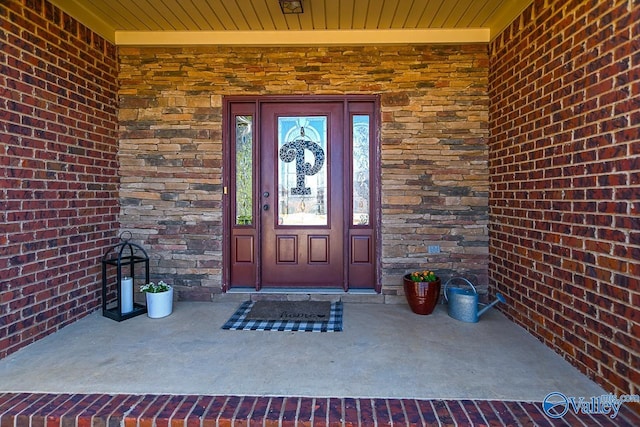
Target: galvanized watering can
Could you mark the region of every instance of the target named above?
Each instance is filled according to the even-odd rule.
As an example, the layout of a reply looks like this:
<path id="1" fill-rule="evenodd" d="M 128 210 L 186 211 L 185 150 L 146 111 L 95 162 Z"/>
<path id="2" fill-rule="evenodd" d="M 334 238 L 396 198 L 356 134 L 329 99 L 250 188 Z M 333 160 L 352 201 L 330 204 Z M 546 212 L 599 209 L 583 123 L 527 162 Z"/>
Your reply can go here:
<path id="1" fill-rule="evenodd" d="M 497 299 L 488 305 L 478 303 L 478 294 L 472 283 L 467 279 L 460 277 L 456 277 L 448 280 L 444 289 L 444 296 L 448 303 L 448 313 L 450 317 L 465 322 L 474 323 L 478 322 L 480 316 L 499 302 L 505 303 L 507 301 L 501 293 L 496 294 Z M 465 282 L 471 288 L 450 287 L 451 282 L 455 280 L 460 280 Z M 479 305 L 485 305 L 483 309 L 478 310 Z"/>

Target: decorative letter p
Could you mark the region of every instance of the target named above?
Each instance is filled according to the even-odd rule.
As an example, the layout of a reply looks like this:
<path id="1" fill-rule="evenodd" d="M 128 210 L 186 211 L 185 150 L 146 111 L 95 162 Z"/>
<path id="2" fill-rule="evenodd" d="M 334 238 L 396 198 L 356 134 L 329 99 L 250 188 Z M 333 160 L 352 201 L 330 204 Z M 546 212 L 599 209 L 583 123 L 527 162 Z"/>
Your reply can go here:
<path id="1" fill-rule="evenodd" d="M 315 142 L 303 139 L 297 139 L 282 146 L 279 152 L 280 159 L 287 164 L 295 159 L 296 165 L 296 182 L 297 186 L 291 189 L 291 195 L 311 195 L 311 189 L 305 186 L 305 177 L 317 174 L 322 168 L 324 164 L 324 152 L 321 146 Z M 308 149 L 314 156 L 315 160 L 313 166 L 309 163 L 305 161 L 305 149 Z"/>

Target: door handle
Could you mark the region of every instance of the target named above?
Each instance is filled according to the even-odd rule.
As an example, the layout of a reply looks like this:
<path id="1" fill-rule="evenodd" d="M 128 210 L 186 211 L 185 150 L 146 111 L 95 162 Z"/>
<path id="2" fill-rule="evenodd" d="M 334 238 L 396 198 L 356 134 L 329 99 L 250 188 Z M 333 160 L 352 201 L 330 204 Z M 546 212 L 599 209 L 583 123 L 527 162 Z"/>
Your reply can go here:
<path id="1" fill-rule="evenodd" d="M 269 209 L 269 204 L 264 204 L 263 207 L 262 207 L 264 211 L 268 211 Z"/>

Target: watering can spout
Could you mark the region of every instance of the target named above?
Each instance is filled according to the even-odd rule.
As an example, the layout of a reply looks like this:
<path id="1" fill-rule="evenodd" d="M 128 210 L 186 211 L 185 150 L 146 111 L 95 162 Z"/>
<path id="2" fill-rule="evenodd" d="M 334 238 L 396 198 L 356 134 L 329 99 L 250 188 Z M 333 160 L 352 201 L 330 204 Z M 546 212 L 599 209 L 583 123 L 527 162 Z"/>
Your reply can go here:
<path id="1" fill-rule="evenodd" d="M 504 303 L 507 301 L 506 300 L 502 294 L 498 293 L 496 295 L 497 299 L 480 310 L 477 315 L 479 317 L 483 315 L 486 311 L 495 305 L 500 302 Z"/>

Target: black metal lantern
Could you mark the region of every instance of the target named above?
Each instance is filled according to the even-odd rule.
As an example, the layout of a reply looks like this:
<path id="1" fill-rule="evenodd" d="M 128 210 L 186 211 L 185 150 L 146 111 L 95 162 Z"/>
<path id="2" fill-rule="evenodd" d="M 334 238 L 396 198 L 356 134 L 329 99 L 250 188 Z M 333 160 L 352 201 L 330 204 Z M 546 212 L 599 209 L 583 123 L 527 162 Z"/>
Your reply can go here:
<path id="1" fill-rule="evenodd" d="M 131 232 L 125 232 L 120 235 L 122 242 L 109 249 L 102 259 L 102 302 L 103 316 L 119 321 L 125 320 L 147 312 L 146 306 L 134 302 L 136 270 L 136 264 L 143 264 L 145 272 L 145 284 L 149 282 L 149 258 L 146 252 L 141 246 L 130 242 Z M 116 273 L 115 277 L 107 275 L 109 266 L 115 267 Z M 129 233 L 129 238 L 125 239 L 123 235 Z"/>

